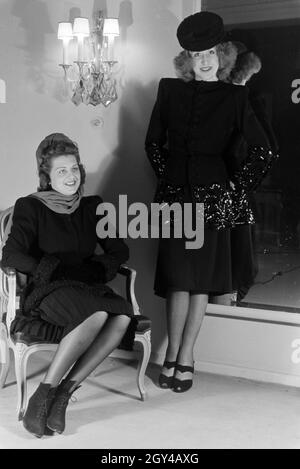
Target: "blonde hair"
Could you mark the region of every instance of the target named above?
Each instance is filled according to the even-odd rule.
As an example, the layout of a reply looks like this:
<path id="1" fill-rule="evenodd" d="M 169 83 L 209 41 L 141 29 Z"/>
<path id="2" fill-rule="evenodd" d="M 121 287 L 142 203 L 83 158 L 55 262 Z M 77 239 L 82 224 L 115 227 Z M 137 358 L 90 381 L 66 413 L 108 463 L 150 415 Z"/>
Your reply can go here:
<path id="1" fill-rule="evenodd" d="M 238 55 L 237 60 L 235 66 L 230 75 L 228 81 L 233 82 L 239 84 L 243 82 L 244 80 L 248 81 L 252 75 L 258 73 L 262 66 L 260 58 L 252 52 L 245 52 Z"/>
<path id="2" fill-rule="evenodd" d="M 219 67 L 217 72 L 217 76 L 220 80 L 225 81 L 229 77 L 232 70 L 234 68 L 237 56 L 237 48 L 233 43 L 229 41 L 229 42 L 220 43 L 216 45 L 216 51 L 218 56 L 219 62 Z M 175 57 L 173 61 L 177 77 L 181 79 L 186 82 L 190 81 L 196 78 L 193 69 L 193 63 L 192 58 L 188 50 L 183 50 Z"/>

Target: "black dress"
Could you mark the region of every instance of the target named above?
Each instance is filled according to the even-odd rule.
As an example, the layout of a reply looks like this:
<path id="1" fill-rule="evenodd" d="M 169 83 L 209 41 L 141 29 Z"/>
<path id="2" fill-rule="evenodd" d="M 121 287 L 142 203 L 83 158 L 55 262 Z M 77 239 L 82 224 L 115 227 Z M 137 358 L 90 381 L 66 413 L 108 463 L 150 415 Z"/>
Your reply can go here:
<path id="1" fill-rule="evenodd" d="M 232 247 L 233 228 L 254 223 L 253 214 L 250 207 L 247 194 L 256 188 L 271 165 L 275 155 L 271 150 L 268 139 L 248 103 L 248 93 L 245 87 L 219 82 L 190 81 L 186 82 L 179 79 L 161 79 L 159 86 L 158 95 L 151 117 L 146 139 L 146 152 L 158 178 L 155 202 L 170 204 L 174 202 L 204 202 L 205 229 L 203 248 L 190 250 L 185 248 L 185 239 L 160 239 L 154 287 L 156 294 L 164 298 L 169 290 L 179 290 L 193 293 L 222 294 L 235 291 L 246 279 L 238 277 L 244 268 L 238 262 L 238 248 Z M 248 144 L 247 157 L 229 151 L 240 134 Z M 230 181 L 235 183 L 235 191 L 231 188 Z M 246 256 L 250 264 L 252 256 Z M 248 272 L 253 270 L 251 265 Z"/>
<path id="2" fill-rule="evenodd" d="M 58 214 L 51 210 L 36 198 L 28 196 L 17 200 L 14 210 L 12 228 L 3 250 L 2 266 L 15 267 L 18 271 L 29 275 L 29 281 L 21 299 L 21 306 L 11 328 L 12 333 L 29 333 L 37 338 L 56 342 L 68 333 L 96 311 L 105 311 L 112 314 L 133 316 L 132 307 L 125 299 L 115 293 L 106 283 L 114 278 L 119 268 L 129 257 L 128 246 L 119 238 L 109 238 L 101 239 L 97 237 L 96 227 L 100 217 L 96 215 L 97 205 L 103 201 L 99 196 L 83 197 L 78 208 L 71 214 Z M 94 254 L 98 243 L 105 253 L 98 255 Z M 52 325 L 45 329 L 44 325 Z"/>

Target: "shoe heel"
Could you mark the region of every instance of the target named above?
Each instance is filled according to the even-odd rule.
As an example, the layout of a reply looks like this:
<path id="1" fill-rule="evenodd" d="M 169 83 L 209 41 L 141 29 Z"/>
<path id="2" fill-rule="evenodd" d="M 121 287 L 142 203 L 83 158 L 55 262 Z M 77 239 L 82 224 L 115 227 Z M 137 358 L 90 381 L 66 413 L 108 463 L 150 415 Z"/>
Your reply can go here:
<path id="1" fill-rule="evenodd" d="M 168 389 L 172 387 L 173 380 L 173 376 L 169 377 L 166 376 L 162 374 L 160 374 L 159 379 L 159 386 L 164 389 Z"/>
<path id="2" fill-rule="evenodd" d="M 174 376 L 173 383 L 173 391 L 179 393 L 185 392 L 189 390 L 192 386 L 193 384 L 193 380 L 191 379 L 185 380 L 181 380 L 175 377 Z M 183 373 L 185 372 L 189 372 L 194 373 L 194 366 L 186 366 L 178 364 L 176 366 L 176 370 L 177 370 Z"/>
<path id="3" fill-rule="evenodd" d="M 173 384 L 173 375 L 171 376 L 167 376 L 162 373 L 159 376 L 158 382 L 160 387 L 163 389 L 168 389 L 172 388 Z M 168 369 L 174 368 L 174 372 L 175 370 L 176 363 L 175 361 L 169 362 L 171 361 L 165 361 L 163 365 L 163 367 L 167 368 Z"/>

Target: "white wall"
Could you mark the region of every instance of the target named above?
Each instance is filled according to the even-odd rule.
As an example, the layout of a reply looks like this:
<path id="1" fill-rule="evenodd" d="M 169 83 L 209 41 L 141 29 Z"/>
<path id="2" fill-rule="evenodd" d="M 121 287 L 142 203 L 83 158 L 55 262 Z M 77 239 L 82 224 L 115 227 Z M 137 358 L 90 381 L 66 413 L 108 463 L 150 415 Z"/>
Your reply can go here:
<path id="1" fill-rule="evenodd" d="M 137 174 L 141 185 L 135 184 L 134 195 L 140 194 L 145 200 L 152 190 L 151 174 L 145 160 L 143 142 L 150 110 L 153 103 L 158 77 L 173 74 L 171 59 L 178 49 L 174 38 L 176 29 L 182 13 L 180 1 L 112 1 L 82 0 L 72 2 L 59 0 L 0 0 L 1 27 L 0 32 L 0 78 L 5 80 L 7 85 L 7 103 L 1 106 L 1 162 L 5 167 L 0 176 L 0 209 L 12 204 L 16 197 L 32 191 L 37 183 L 34 153 L 39 142 L 47 134 L 54 131 L 63 131 L 79 142 L 82 156 L 88 171 L 92 173 L 87 184 L 87 192 L 93 192 L 101 187 L 109 194 L 110 176 L 114 181 L 122 174 L 121 188 L 128 188 Z M 57 66 L 61 59 L 61 44 L 56 37 L 58 21 L 66 19 L 76 10 L 80 15 L 90 17 L 95 6 L 104 7 L 109 3 L 108 14 L 112 16 L 121 14 L 121 25 L 119 89 L 120 99 L 108 109 L 82 105 L 77 107 L 69 101 L 64 101 L 61 94 L 63 89 L 62 70 Z M 104 128 L 95 127 L 91 123 L 96 117 L 104 117 Z M 129 169 L 131 161 L 135 161 L 134 174 L 119 169 Z"/>
<path id="2" fill-rule="evenodd" d="M 12 205 L 17 198 L 35 191 L 37 186 L 35 151 L 43 137 L 55 131 L 63 132 L 78 142 L 82 159 L 88 172 L 86 194 L 98 193 L 104 195 L 106 200 L 116 201 L 119 193 L 128 193 L 128 202 L 137 201 L 150 202 L 154 191 L 155 179 L 144 152 L 144 139 L 159 80 L 163 76 L 174 76 L 172 60 L 179 50 L 176 38 L 176 29 L 183 16 L 193 13 L 193 0 L 108 0 L 77 0 L 73 1 L 51 0 L 0 0 L 0 78 L 6 81 L 6 104 L 0 104 L 0 140 L 1 144 L 0 163 L 0 210 Z M 69 100 L 63 98 L 63 73 L 58 65 L 61 61 L 62 49 L 61 42 L 57 38 L 57 23 L 75 16 L 88 16 L 91 20 L 93 9 L 107 10 L 107 16 L 116 16 L 120 18 L 121 34 L 117 46 L 119 99 L 109 108 L 81 105 L 77 107 Z M 132 255 L 129 263 L 138 269 L 137 295 L 143 312 L 153 318 L 154 326 L 153 340 L 154 348 L 160 343 L 164 327 L 161 319 L 164 315 L 162 301 L 154 297 L 152 287 L 154 274 L 156 241 L 138 240 L 129 242 Z M 92 126 L 92 120 L 103 117 L 104 127 Z"/>
<path id="3" fill-rule="evenodd" d="M 179 50 L 176 38 L 176 29 L 182 18 L 190 14 L 200 2 L 196 0 L 79 0 L 72 1 L 53 0 L 0 0 L 0 78 L 6 81 L 6 104 L 0 104 L 0 163 L 0 210 L 12 205 L 16 198 L 34 191 L 37 185 L 35 158 L 35 149 L 44 136 L 55 131 L 64 132 L 78 142 L 82 158 L 88 173 L 86 194 L 99 193 L 107 200 L 116 202 L 119 193 L 127 193 L 129 202 L 137 201 L 150 202 L 154 192 L 155 180 L 144 153 L 144 139 L 157 88 L 159 77 L 174 76 L 172 60 Z M 119 16 L 121 26 L 121 36 L 118 42 L 119 73 L 118 78 L 119 99 L 109 108 L 86 106 L 82 104 L 78 107 L 63 98 L 62 70 L 57 66 L 61 59 L 61 43 L 56 39 L 57 23 L 79 15 L 91 18 L 93 9 L 106 9 L 109 16 Z M 153 283 L 157 242 L 149 240 L 129 240 L 131 251 L 130 264 L 137 269 L 137 297 L 143 313 L 151 317 L 153 324 L 152 336 L 154 356 L 161 361 L 164 345 L 165 323 L 164 302 L 153 295 Z M 218 360 L 213 343 L 223 330 L 234 336 L 236 330 L 232 319 L 221 322 L 210 317 L 205 319 L 196 350 L 196 358 L 198 362 Z M 224 14 L 225 21 L 229 22 L 228 8 L 230 4 L 238 19 L 247 12 L 247 19 L 253 18 L 249 13 L 250 1 L 237 11 L 236 5 L 242 2 L 203 1 L 203 8 Z M 239 350 L 229 340 L 223 343 L 224 349 L 218 350 L 229 364 L 232 350 Z M 104 118 L 104 127 L 95 126 L 91 123 L 98 118 Z M 292 4 L 298 7 L 300 2 L 281 2 L 281 5 Z M 270 8 L 269 14 L 274 16 L 274 9 Z M 251 330 L 246 333 L 250 341 Z"/>

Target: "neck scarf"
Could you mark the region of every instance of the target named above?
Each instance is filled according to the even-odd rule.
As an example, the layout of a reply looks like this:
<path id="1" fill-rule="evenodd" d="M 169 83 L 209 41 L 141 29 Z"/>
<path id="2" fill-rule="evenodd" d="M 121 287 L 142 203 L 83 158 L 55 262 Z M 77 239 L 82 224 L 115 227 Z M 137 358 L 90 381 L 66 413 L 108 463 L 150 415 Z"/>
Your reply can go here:
<path id="1" fill-rule="evenodd" d="M 42 191 L 30 194 L 30 196 L 38 199 L 45 205 L 50 209 L 55 212 L 61 214 L 71 214 L 79 207 L 81 199 L 83 195 L 83 188 L 81 186 L 75 194 L 71 195 L 65 195 L 58 192 L 54 190 L 46 191 Z"/>

